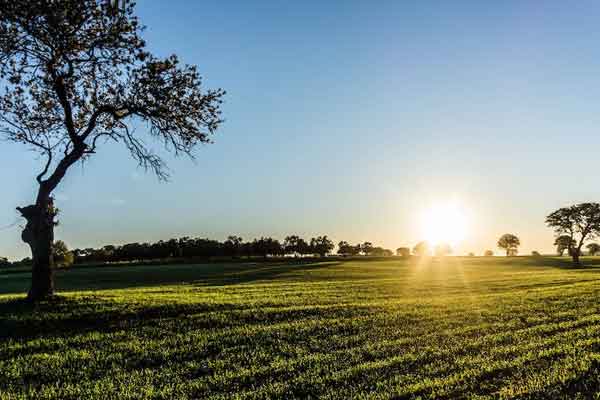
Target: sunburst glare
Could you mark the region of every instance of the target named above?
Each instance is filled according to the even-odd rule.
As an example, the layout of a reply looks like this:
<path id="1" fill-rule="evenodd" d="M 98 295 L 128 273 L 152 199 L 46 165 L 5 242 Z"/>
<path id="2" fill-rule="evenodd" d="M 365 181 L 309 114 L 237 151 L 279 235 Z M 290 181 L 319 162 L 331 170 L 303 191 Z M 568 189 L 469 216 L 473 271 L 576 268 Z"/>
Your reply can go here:
<path id="1" fill-rule="evenodd" d="M 464 240 L 468 232 L 468 220 L 466 211 L 457 200 L 450 201 L 435 203 L 424 209 L 421 215 L 421 233 L 423 238 L 428 241 L 430 245 L 434 246 L 443 243 L 454 247 Z"/>

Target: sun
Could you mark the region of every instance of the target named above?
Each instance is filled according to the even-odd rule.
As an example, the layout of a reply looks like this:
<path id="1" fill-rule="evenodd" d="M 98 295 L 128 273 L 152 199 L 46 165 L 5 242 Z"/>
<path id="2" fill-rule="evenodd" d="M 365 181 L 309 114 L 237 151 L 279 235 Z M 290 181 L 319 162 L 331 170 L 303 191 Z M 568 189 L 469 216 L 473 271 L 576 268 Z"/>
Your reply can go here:
<path id="1" fill-rule="evenodd" d="M 424 210 L 421 216 L 421 227 L 423 238 L 428 241 L 430 245 L 434 246 L 442 243 L 446 243 L 452 246 L 456 246 L 465 238 L 468 228 L 468 220 L 464 208 L 456 201 L 449 201 L 447 202 L 434 204 Z"/>

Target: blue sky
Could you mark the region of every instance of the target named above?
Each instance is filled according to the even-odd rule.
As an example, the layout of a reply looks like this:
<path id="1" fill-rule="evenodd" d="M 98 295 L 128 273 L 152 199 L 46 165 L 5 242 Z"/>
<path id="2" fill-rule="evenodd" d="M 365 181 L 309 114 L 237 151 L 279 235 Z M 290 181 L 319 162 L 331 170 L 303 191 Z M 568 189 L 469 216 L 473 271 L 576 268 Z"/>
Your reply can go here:
<path id="1" fill-rule="evenodd" d="M 456 252 L 492 250 L 499 235 L 509 231 L 521 236 L 523 253 L 552 250 L 552 232 L 544 226 L 544 216 L 558 207 L 576 202 L 600 200 L 598 180 L 600 108 L 600 2 L 492 2 L 302 1 L 169 1 L 140 0 L 137 11 L 148 28 L 144 37 L 157 55 L 178 54 L 184 62 L 198 65 L 207 87 L 222 87 L 228 91 L 224 108 L 225 123 L 215 137 L 215 144 L 198 148 L 196 162 L 168 157 L 173 180 L 163 184 L 137 167 L 122 148 L 109 144 L 85 165 L 75 167 L 56 193 L 62 214 L 57 234 L 73 248 L 192 235 L 219 238 L 235 233 L 244 237 L 329 234 L 334 240 L 371 241 L 391 248 L 415 244 L 420 239 L 418 215 L 431 204 L 458 198 L 469 217 L 468 233 Z M 0 226 L 11 224 L 18 218 L 14 208 L 33 200 L 34 178 L 41 162 L 18 146 L 0 141 L 0 178 L 4 184 L 0 202 Z M 20 242 L 18 227 L 0 230 L 0 254 L 15 258 L 27 255 L 27 247 Z"/>

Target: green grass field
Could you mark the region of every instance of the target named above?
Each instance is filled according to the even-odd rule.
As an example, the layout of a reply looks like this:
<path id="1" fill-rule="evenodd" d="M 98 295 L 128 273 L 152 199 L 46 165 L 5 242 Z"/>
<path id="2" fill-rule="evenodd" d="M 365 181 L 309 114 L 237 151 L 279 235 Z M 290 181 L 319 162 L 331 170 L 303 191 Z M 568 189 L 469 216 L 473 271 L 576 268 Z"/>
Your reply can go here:
<path id="1" fill-rule="evenodd" d="M 392 259 L 384 261 L 349 260 L 306 264 L 218 264 L 84 268 L 58 273 L 60 299 L 33 307 L 19 301 L 28 285 L 28 273 L 0 271 L 0 399 L 32 398 L 36 399 L 147 398 L 242 399 L 317 398 L 329 399 L 490 398 L 592 398 L 600 388 L 600 268 L 569 269 L 565 259 L 519 257 L 515 258 L 451 258 L 427 261 Z M 589 265 L 600 261 L 587 259 Z"/>

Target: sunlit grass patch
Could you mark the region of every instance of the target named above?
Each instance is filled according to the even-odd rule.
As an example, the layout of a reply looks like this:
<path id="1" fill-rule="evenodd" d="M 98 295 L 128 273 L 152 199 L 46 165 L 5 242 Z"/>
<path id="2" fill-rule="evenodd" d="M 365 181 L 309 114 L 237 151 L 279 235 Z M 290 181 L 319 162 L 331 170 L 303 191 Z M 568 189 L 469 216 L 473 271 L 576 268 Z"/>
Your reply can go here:
<path id="1" fill-rule="evenodd" d="M 388 261 L 355 260 L 301 265 L 201 265 L 104 268 L 72 270 L 58 276 L 61 295 L 57 300 L 32 307 L 19 301 L 19 285 L 26 287 L 28 277 L 15 274 L 0 299 L 0 398 L 197 398 L 218 399 L 241 398 L 455 398 L 459 397 L 506 398 L 552 398 L 587 397 L 599 390 L 600 324 L 598 298 L 600 294 L 600 271 L 593 268 L 571 270 L 555 259 L 451 258 L 421 262 L 393 258 Z"/>

